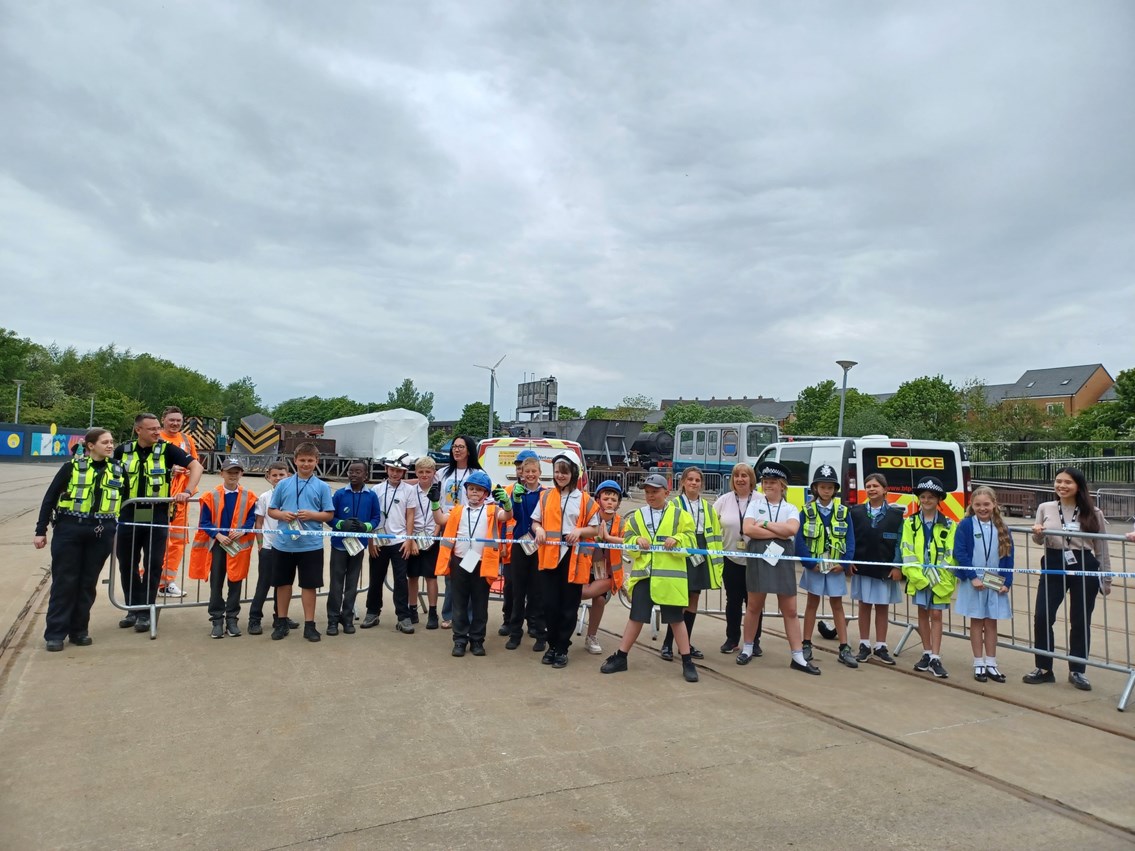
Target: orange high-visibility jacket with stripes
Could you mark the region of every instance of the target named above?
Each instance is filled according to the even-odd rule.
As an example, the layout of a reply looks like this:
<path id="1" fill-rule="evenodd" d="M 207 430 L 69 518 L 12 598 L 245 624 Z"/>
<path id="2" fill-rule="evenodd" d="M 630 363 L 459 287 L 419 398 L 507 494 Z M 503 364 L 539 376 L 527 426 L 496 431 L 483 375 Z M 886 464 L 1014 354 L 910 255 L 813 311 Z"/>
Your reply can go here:
<path id="1" fill-rule="evenodd" d="M 539 570 L 554 570 L 561 560 L 560 547 L 564 542 L 562 531 L 563 523 L 559 489 L 551 488 L 541 493 L 540 499 L 541 525 L 545 531 L 546 542 L 539 550 Z M 590 581 L 590 575 L 593 547 L 583 547 L 576 545 L 570 547 L 570 559 L 568 573 L 568 582 L 576 584 L 585 584 Z M 585 530 L 598 510 L 598 503 L 585 491 L 581 491 L 580 511 L 576 526 L 577 530 Z"/>
<path id="2" fill-rule="evenodd" d="M 450 560 L 453 555 L 455 543 L 453 539 L 459 536 L 459 523 L 464 507 L 458 503 L 451 510 L 445 526 L 435 569 L 435 576 L 450 576 Z M 500 563 L 500 551 L 497 543 L 485 543 L 481 558 L 481 577 L 491 584 L 499 577 Z M 493 503 L 486 503 L 486 511 L 487 517 L 486 528 L 488 535 L 495 535 L 497 529 L 496 522 L 497 506 Z"/>
<path id="3" fill-rule="evenodd" d="M 212 551 L 210 544 L 215 540 L 199 527 L 193 538 L 189 566 L 189 579 L 209 580 L 212 563 Z M 243 581 L 248 576 L 252 547 L 256 537 L 251 530 L 238 537 L 235 533 L 229 535 L 241 549 L 236 555 L 226 554 L 227 578 L 234 582 Z M 256 508 L 257 496 L 250 490 L 241 486 L 237 492 L 236 503 L 230 528 L 238 529 L 243 527 L 250 513 Z M 201 497 L 200 503 L 203 509 L 207 507 L 214 526 L 219 526 L 224 504 L 224 486 L 219 486 Z"/>
<path id="4" fill-rule="evenodd" d="M 191 436 L 184 432 L 173 435 L 168 434 L 163 431 L 160 435 L 160 440 L 174 445 L 186 452 L 195 460 L 200 460 L 195 442 Z M 170 495 L 175 496 L 185 490 L 188 484 L 188 473 L 180 472 L 171 476 Z M 183 510 L 188 506 L 182 506 Z"/>
<path id="5" fill-rule="evenodd" d="M 596 553 L 604 553 L 608 561 L 608 570 L 613 582 L 612 593 L 616 592 L 623 587 L 624 580 L 623 561 L 623 549 L 601 549 L 594 544 L 588 543 L 581 546 L 592 551 L 592 563 Z M 619 538 L 621 543 L 625 535 L 622 517 L 616 513 L 611 522 L 609 534 Z M 604 523 L 601 516 L 600 523 Z M 604 558 L 603 554 L 597 557 Z"/>

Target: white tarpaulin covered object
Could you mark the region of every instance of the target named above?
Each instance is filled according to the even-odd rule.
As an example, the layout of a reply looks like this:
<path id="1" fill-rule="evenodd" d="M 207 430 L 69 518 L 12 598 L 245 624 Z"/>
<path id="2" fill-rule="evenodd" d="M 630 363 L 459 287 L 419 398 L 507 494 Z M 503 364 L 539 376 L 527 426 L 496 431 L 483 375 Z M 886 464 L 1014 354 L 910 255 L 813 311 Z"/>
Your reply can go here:
<path id="1" fill-rule="evenodd" d="M 336 454 L 345 457 L 368 458 L 374 459 L 405 453 L 414 458 L 428 454 L 428 418 L 418 413 L 403 408 L 334 419 L 325 423 L 323 437 L 336 441 Z"/>

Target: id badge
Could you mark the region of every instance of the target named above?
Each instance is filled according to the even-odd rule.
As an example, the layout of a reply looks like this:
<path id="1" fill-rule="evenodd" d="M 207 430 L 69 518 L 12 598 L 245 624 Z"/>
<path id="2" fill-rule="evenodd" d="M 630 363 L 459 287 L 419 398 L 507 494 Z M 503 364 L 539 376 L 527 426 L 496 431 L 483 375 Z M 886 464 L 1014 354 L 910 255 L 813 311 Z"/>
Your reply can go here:
<path id="1" fill-rule="evenodd" d="M 933 586 L 940 584 L 940 575 L 938 570 L 936 567 L 930 566 L 925 569 L 925 573 L 931 584 Z"/>
<path id="2" fill-rule="evenodd" d="M 697 567 L 705 562 L 705 557 L 700 554 L 697 554 L 689 556 L 691 567 Z"/>
<path id="3" fill-rule="evenodd" d="M 769 543 L 764 552 L 758 556 L 770 565 L 775 566 L 779 561 L 781 556 L 785 551 L 783 546 L 774 541 Z"/>
<path id="4" fill-rule="evenodd" d="M 520 544 L 520 545 L 524 553 L 529 556 L 533 555 L 537 551 L 538 546 L 531 532 L 515 540 Z"/>
<path id="5" fill-rule="evenodd" d="M 1000 591 L 1005 585 L 1005 577 L 999 573 L 987 571 L 983 573 L 981 581 L 984 586 L 995 591 Z"/>
<path id="6" fill-rule="evenodd" d="M 833 568 L 832 562 L 824 558 L 817 563 L 817 570 L 822 574 L 827 574 L 831 572 Z"/>
<path id="7" fill-rule="evenodd" d="M 300 520 L 293 520 L 287 522 L 287 528 L 291 531 L 289 536 L 291 540 L 299 540 L 301 536 L 300 534 L 303 530 L 303 528 Z"/>
<path id="8" fill-rule="evenodd" d="M 1075 551 L 1067 549 L 1063 551 L 1063 556 L 1065 564 L 1070 565 L 1075 565 L 1079 562 Z"/>
<path id="9" fill-rule="evenodd" d="M 344 548 L 348 555 L 352 557 L 362 552 L 365 546 L 358 538 L 353 537 L 343 538 Z"/>
<path id="10" fill-rule="evenodd" d="M 468 573 L 472 573 L 476 568 L 481 559 L 481 554 L 472 549 L 460 560 L 460 567 Z"/>
<path id="11" fill-rule="evenodd" d="M 1063 530 L 1069 532 L 1076 532 L 1081 531 L 1081 526 L 1079 520 L 1067 522 L 1063 524 Z"/>

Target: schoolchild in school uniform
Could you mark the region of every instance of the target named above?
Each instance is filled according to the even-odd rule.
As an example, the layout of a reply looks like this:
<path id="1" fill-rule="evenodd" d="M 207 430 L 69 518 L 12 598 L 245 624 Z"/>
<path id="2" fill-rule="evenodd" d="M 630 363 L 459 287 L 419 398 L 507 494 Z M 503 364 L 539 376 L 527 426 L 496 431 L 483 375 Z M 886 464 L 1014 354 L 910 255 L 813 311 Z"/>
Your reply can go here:
<path id="1" fill-rule="evenodd" d="M 407 575 L 407 561 L 411 547 L 406 525 L 406 510 L 413 500 L 412 487 L 403 481 L 406 470 L 402 457 L 386 459 L 385 468 L 387 479 L 372 488 L 378 499 L 382 522 L 377 532 L 391 537 L 384 537 L 371 542 L 369 550 L 369 585 L 366 602 L 366 613 L 361 626 L 365 630 L 378 626 L 383 603 L 384 585 L 388 569 L 393 568 L 392 591 L 396 620 L 395 629 L 400 633 L 413 634 L 414 628 L 410 612 Z"/>
<path id="2" fill-rule="evenodd" d="M 520 646 L 524 633 L 524 621 L 527 616 L 529 634 L 534 638 L 533 651 L 544 653 L 547 648 L 543 604 L 540 592 L 539 569 L 539 551 L 532 533 L 532 518 L 544 488 L 540 485 L 541 461 L 536 451 L 528 449 L 520 451 L 517 457 L 518 481 L 507 488 L 513 519 L 510 532 L 512 540 L 508 568 L 512 593 L 512 606 L 509 612 L 507 649 L 512 650 Z"/>
<path id="3" fill-rule="evenodd" d="M 625 582 L 631 601 L 631 610 L 618 650 L 606 659 L 599 671 L 607 675 L 628 670 L 628 654 L 645 624 L 650 622 L 654 605 L 659 606 L 661 622 L 672 626 L 675 641 L 681 656 L 683 677 L 689 682 L 698 682 L 699 676 L 692 657 L 684 618 L 689 599 L 686 577 L 687 564 L 685 554 L 671 551 L 692 548 L 697 544 L 694 519 L 678 502 L 668 501 L 667 479 L 659 474 L 649 474 L 643 482 L 644 497 L 647 505 L 631 513 L 625 520 L 625 544 L 634 547 L 625 551 L 631 558 L 630 572 Z"/>
<path id="4" fill-rule="evenodd" d="M 414 464 L 417 482 L 417 486 L 411 488 L 412 499 L 408 500 L 407 517 L 407 526 L 412 528 L 415 538 L 412 542 L 411 555 L 407 562 L 408 601 L 411 605 L 411 621 L 416 624 L 418 620 L 419 581 L 425 581 L 428 607 L 426 630 L 435 630 L 439 628 L 438 605 L 438 585 L 435 571 L 439 547 L 435 538 L 437 526 L 433 518 L 433 510 L 440 507 L 440 484 L 435 481 L 436 464 L 430 456 L 426 455 L 417 459 Z"/>
<path id="5" fill-rule="evenodd" d="M 210 584 L 209 616 L 212 624 L 211 638 L 220 639 L 227 635 L 238 638 L 241 634 L 238 624 L 242 585 L 248 574 L 255 537 L 254 531 L 257 497 L 253 492 L 240 484 L 244 470 L 240 462 L 230 457 L 221 465 L 222 485 L 201 496 L 198 529 L 192 542 L 188 577 L 199 581 L 208 580 Z M 223 595 L 227 579 L 227 598 Z"/>
<path id="6" fill-rule="evenodd" d="M 722 549 L 722 525 L 715 508 L 701 495 L 703 476 L 699 467 L 689 467 L 682 472 L 680 483 L 680 493 L 672 499 L 695 518 L 696 548 L 709 551 L 707 555 L 695 554 L 687 555 L 687 580 L 689 600 L 684 619 L 690 641 L 690 652 L 694 659 L 703 659 L 705 655 L 692 644 L 692 632 L 701 591 L 720 588 L 722 584 L 723 557 L 720 553 Z M 668 626 L 660 651 L 661 659 L 673 661 L 673 629 Z"/>
<path id="7" fill-rule="evenodd" d="M 624 580 L 623 549 L 604 549 L 596 547 L 593 554 L 591 581 L 583 588 L 582 599 L 590 603 L 584 647 L 591 655 L 599 655 L 603 652 L 597 636 L 607 601 L 622 588 Z M 621 486 L 612 479 L 601 483 L 596 490 L 595 498 L 599 506 L 599 530 L 596 541 L 616 545 L 624 543 L 624 523 L 618 512 L 623 494 Z"/>
<path id="8" fill-rule="evenodd" d="M 434 510 L 435 521 L 444 528 L 436 569 L 437 575 L 449 577 L 449 586 L 453 601 L 453 643 L 452 656 L 463 657 L 469 648 L 474 656 L 486 656 L 484 645 L 488 618 L 489 589 L 499 575 L 499 546 L 494 540 L 498 521 L 506 520 L 511 512 L 489 499 L 492 483 L 485 472 L 478 470 L 469 473 L 464 482 L 467 498 L 466 505 L 456 504 L 448 511 Z"/>
<path id="9" fill-rule="evenodd" d="M 810 488 L 813 499 L 806 503 L 801 513 L 801 523 L 796 535 L 795 550 L 800 554 L 802 567 L 799 585 L 807 593 L 803 632 L 803 651 L 805 659 L 812 660 L 812 635 L 821 598 L 828 598 L 839 642 L 838 661 L 848 667 L 857 669 L 858 663 L 848 643 L 847 621 L 842 598 L 847 593 L 846 571 L 850 570 L 856 544 L 848 507 L 837 497 L 841 485 L 833 467 L 823 464 L 815 473 Z"/>
<path id="10" fill-rule="evenodd" d="M 272 590 L 274 542 L 279 520 L 267 515 L 274 486 L 290 475 L 287 463 L 283 461 L 270 462 L 265 473 L 265 481 L 270 487 L 260 495 L 257 502 L 254 529 L 257 533 L 258 559 L 258 574 L 256 587 L 250 606 L 248 624 L 249 635 L 262 635 L 263 606 Z M 273 591 L 272 596 L 273 619 L 271 625 L 276 626 L 277 619 L 276 598 Z M 299 629 L 299 623 L 289 620 L 288 629 Z"/>
<path id="11" fill-rule="evenodd" d="M 513 535 L 515 520 L 498 523 L 498 538 L 501 542 L 502 612 L 502 623 L 498 630 L 498 636 L 509 636 L 513 594 L 513 586 L 510 566 Z M 522 461 L 518 454 L 514 461 L 514 476 L 516 484 L 520 482 Z M 515 484 L 506 486 L 506 493 L 511 496 L 515 488 Z"/>
<path id="12" fill-rule="evenodd" d="M 598 507 L 590 495 L 579 489 L 580 470 L 574 459 L 565 453 L 553 458 L 553 480 L 555 487 L 544 491 L 532 515 L 532 533 L 539 547 L 539 577 L 548 647 L 540 661 L 556 668 L 566 667 L 571 638 L 582 596 L 582 588 L 590 580 L 591 564 L 591 550 L 580 546 L 581 541 L 593 539 L 598 533 Z"/>
<path id="13" fill-rule="evenodd" d="M 888 486 L 885 476 L 880 473 L 871 473 L 866 477 L 864 488 L 869 501 L 851 507 L 850 516 L 854 529 L 856 562 L 851 582 L 851 596 L 858 602 L 860 645 L 855 661 L 862 663 L 872 659 L 889 666 L 896 664 L 887 647 L 890 606 L 902 601 L 902 570 L 894 564 L 900 560 L 899 547 L 904 512 L 900 506 L 889 503 L 886 497 Z M 871 641 L 872 624 L 875 631 L 875 645 Z"/>
<path id="14" fill-rule="evenodd" d="M 936 678 L 947 678 L 948 674 L 940 659 L 943 625 L 943 612 L 948 608 L 958 581 L 951 568 L 955 566 L 954 551 L 956 525 L 939 511 L 939 504 L 947 493 L 941 481 L 934 476 L 925 476 L 913 489 L 920 502 L 920 511 L 903 521 L 900 549 L 907 593 L 918 608 L 918 630 L 925 651 L 913 670 L 921 672 L 930 671 Z"/>
<path id="15" fill-rule="evenodd" d="M 290 633 L 288 614 L 297 575 L 301 593 L 301 601 L 305 619 L 303 637 L 313 643 L 321 640 L 315 621 L 317 591 L 323 584 L 324 548 L 324 524 L 332 519 L 334 512 L 331 488 L 315 475 L 320 452 L 312 442 L 298 444 L 294 453 L 296 473 L 278 484 L 273 490 L 268 514 L 281 524 L 274 547 L 274 580 L 278 617 L 271 636 L 272 640 L 281 640 Z"/>
<path id="16" fill-rule="evenodd" d="M 800 513 L 786 498 L 789 476 L 788 469 L 775 461 L 764 461 L 758 471 L 762 493 L 748 507 L 742 528 L 743 534 L 749 539 L 748 552 L 755 554 L 749 560 L 746 570 L 747 603 L 743 626 L 743 647 L 736 659 L 738 665 L 746 665 L 755 657 L 754 646 L 758 613 L 762 612 L 767 594 L 772 593 L 776 596 L 791 654 L 790 668 L 811 675 L 821 675 L 821 670 L 804 656 L 801 629 L 797 616 L 797 581 L 794 561 L 796 534 L 800 527 Z"/>
<path id="17" fill-rule="evenodd" d="M 368 549 L 369 539 L 361 537 L 332 536 L 331 541 L 330 568 L 330 582 L 327 600 L 327 636 L 337 636 L 341 625 L 345 634 L 355 634 L 355 605 L 364 554 Z M 368 466 L 364 461 L 353 461 L 348 467 L 348 486 L 340 489 L 333 494 L 334 516 L 330 524 L 335 531 L 349 533 L 371 533 L 379 527 L 382 519 L 377 495 L 367 486 Z"/>
<path id="18" fill-rule="evenodd" d="M 998 669 L 996 657 L 998 620 L 1013 618 L 1009 592 L 1013 578 L 1014 546 L 992 489 L 982 485 L 972 492 L 966 515 L 959 523 L 955 537 L 954 554 L 958 566 L 954 571 L 959 581 L 959 588 L 954 610 L 970 620 L 969 624 L 975 681 L 1004 683 L 1007 679 Z"/>

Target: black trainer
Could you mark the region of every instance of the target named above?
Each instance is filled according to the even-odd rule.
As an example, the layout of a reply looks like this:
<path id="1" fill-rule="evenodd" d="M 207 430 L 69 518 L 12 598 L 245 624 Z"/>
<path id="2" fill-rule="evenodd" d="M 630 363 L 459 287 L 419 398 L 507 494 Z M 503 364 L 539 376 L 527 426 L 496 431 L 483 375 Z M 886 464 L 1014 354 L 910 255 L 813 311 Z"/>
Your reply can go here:
<path id="1" fill-rule="evenodd" d="M 505 646 L 505 649 L 510 650 L 515 650 L 520 646 L 522 639 L 520 635 L 512 635 L 509 639 Z"/>
<path id="2" fill-rule="evenodd" d="M 608 674 L 627 671 L 628 667 L 627 656 L 616 653 L 607 658 L 600 668 L 601 673 Z"/>
<path id="3" fill-rule="evenodd" d="M 930 672 L 937 678 L 948 679 L 948 673 L 941 662 L 940 658 L 932 658 L 929 667 Z"/>
<path id="4" fill-rule="evenodd" d="M 222 620 L 217 619 L 212 622 L 211 638 L 216 639 L 222 639 L 224 636 L 224 628 Z"/>
<path id="5" fill-rule="evenodd" d="M 846 666 L 850 668 L 858 668 L 859 663 L 854 655 L 852 654 L 850 646 L 845 644 L 840 646 L 838 656 L 838 661 Z"/>
<path id="6" fill-rule="evenodd" d="M 567 666 L 568 662 L 568 655 L 567 652 L 555 653 L 552 665 L 553 668 L 561 669 Z"/>
<path id="7" fill-rule="evenodd" d="M 696 667 L 692 661 L 683 661 L 682 667 L 684 679 L 688 682 L 694 683 L 699 681 L 699 675 Z"/>
<path id="8" fill-rule="evenodd" d="M 237 617 L 226 617 L 226 634 L 231 637 L 240 637 L 242 633 L 239 627 Z"/>
<path id="9" fill-rule="evenodd" d="M 534 643 L 532 648 L 533 652 L 544 653 L 547 649 L 547 643 L 545 639 L 541 638 L 537 638 Z"/>
<path id="10" fill-rule="evenodd" d="M 498 635 L 502 637 L 509 636 L 511 631 L 509 626 L 506 622 L 498 628 Z"/>
<path id="11" fill-rule="evenodd" d="M 324 633 L 329 636 L 337 636 L 339 633 L 339 622 L 333 620 L 328 622 Z"/>
<path id="12" fill-rule="evenodd" d="M 547 649 L 543 655 L 541 661 L 542 664 L 548 665 L 552 665 L 555 660 L 555 651 L 551 649 Z"/>
<path id="13" fill-rule="evenodd" d="M 856 661 L 860 663 L 865 663 L 871 658 L 872 652 L 870 646 L 861 643 L 855 657 Z"/>
<path id="14" fill-rule="evenodd" d="M 931 659 L 929 653 L 923 653 L 919 661 L 915 664 L 913 669 L 918 672 L 925 672 L 929 670 Z"/>
<path id="15" fill-rule="evenodd" d="M 451 652 L 452 657 L 461 657 L 465 656 L 466 652 L 466 645 L 463 643 L 455 643 Z"/>
<path id="16" fill-rule="evenodd" d="M 118 623 L 118 627 L 125 629 L 133 627 L 136 623 L 137 615 L 133 612 L 128 612 Z"/>
<path id="17" fill-rule="evenodd" d="M 724 654 L 728 654 L 736 652 L 739 648 L 740 645 L 736 642 L 727 639 L 719 648 L 720 652 Z"/>
<path id="18" fill-rule="evenodd" d="M 873 657 L 881 663 L 889 666 L 893 666 L 897 664 L 895 659 L 891 655 L 885 645 L 874 648 Z"/>
<path id="19" fill-rule="evenodd" d="M 485 656 L 486 652 L 484 646 L 482 642 L 472 642 L 471 649 L 472 655 L 477 656 Z"/>
<path id="20" fill-rule="evenodd" d="M 345 634 L 355 634 L 356 630 L 353 617 L 348 616 L 342 619 L 341 623 L 342 627 L 342 632 Z"/>
<path id="21" fill-rule="evenodd" d="M 263 631 L 261 619 L 254 619 L 250 618 L 248 624 L 248 631 L 250 635 L 261 635 Z"/>
<path id="22" fill-rule="evenodd" d="M 305 623 L 303 633 L 303 637 L 307 640 L 313 642 L 319 642 L 321 639 L 321 635 L 317 630 L 314 623 Z"/>
<path id="23" fill-rule="evenodd" d="M 286 637 L 289 633 L 289 627 L 286 619 L 281 619 L 277 618 L 272 630 L 271 637 L 272 640 L 280 640 Z"/>

